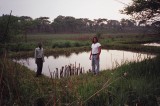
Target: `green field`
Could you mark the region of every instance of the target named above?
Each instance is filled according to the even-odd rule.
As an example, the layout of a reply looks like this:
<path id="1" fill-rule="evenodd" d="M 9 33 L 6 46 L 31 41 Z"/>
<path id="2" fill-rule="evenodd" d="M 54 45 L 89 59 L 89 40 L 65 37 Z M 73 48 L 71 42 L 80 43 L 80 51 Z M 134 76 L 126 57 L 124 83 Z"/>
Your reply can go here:
<path id="1" fill-rule="evenodd" d="M 84 47 L 88 47 L 90 48 L 92 37 L 97 34 L 37 34 L 33 35 L 27 35 L 27 39 L 26 41 L 23 35 L 17 35 L 17 37 L 12 38 L 10 42 L 6 44 L 6 45 L 0 45 L 1 49 L 2 48 L 5 46 L 8 50 L 10 52 L 19 52 L 30 51 L 34 51 L 35 47 L 37 46 L 38 42 L 42 42 L 45 50 L 48 52 L 52 49 L 67 48 Z M 99 42 L 102 44 L 103 48 L 110 49 L 114 49 L 133 50 L 143 50 L 147 52 L 149 50 L 153 51 L 152 50 L 152 49 L 156 50 L 158 49 L 154 47 L 150 48 L 151 47 L 145 47 L 138 44 L 142 44 L 148 42 L 160 42 L 159 37 L 160 36 L 155 35 L 151 35 L 135 34 L 130 34 L 122 33 L 118 34 L 101 34 Z"/>
<path id="2" fill-rule="evenodd" d="M 4 57 L 0 60 L 1 74 L 0 80 L 2 86 L 0 90 L 1 94 L 1 104 L 22 106 L 35 105 L 41 104 L 48 106 L 52 105 L 53 106 L 106 106 L 110 105 L 115 106 L 122 106 L 126 105 L 133 106 L 137 105 L 152 106 L 158 106 L 160 95 L 160 77 L 159 79 L 160 71 L 160 55 L 160 47 L 149 47 L 140 45 L 147 42 L 160 42 L 160 36 L 154 35 L 127 34 L 105 34 L 101 35 L 99 40 L 102 45 L 102 48 L 107 49 L 114 49 L 134 51 L 152 53 L 158 56 L 155 58 L 136 63 L 137 62 L 127 63 L 120 67 L 116 69 L 110 70 L 105 70 L 101 71 L 99 75 L 95 76 L 91 73 L 86 74 L 78 76 L 74 76 L 67 78 L 58 79 L 54 79 L 43 76 L 38 78 L 34 77 L 35 73 L 25 67 L 15 63 L 10 60 L 10 57 L 17 57 L 32 56 L 34 53 L 34 49 L 39 41 L 41 41 L 45 50 L 46 56 L 52 53 L 59 54 L 77 52 L 86 50 L 90 50 L 91 40 L 94 34 L 39 34 L 35 35 L 28 35 L 26 43 L 22 35 L 17 36 L 17 38 L 22 39 L 18 42 L 15 40 L 5 45 L 0 45 L 3 47 L 7 47 L 8 53 L 8 57 Z"/>

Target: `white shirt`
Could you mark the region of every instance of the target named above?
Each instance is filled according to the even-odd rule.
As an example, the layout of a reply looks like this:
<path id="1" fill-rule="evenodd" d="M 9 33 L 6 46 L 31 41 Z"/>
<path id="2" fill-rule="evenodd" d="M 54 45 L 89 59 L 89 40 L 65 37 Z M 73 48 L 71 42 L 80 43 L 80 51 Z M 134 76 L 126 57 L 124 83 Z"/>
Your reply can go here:
<path id="1" fill-rule="evenodd" d="M 98 49 L 101 45 L 101 44 L 97 42 L 97 43 L 94 44 L 94 42 L 91 46 L 92 50 L 92 54 L 98 54 L 99 53 Z"/>
<path id="2" fill-rule="evenodd" d="M 38 46 L 35 50 L 35 59 L 38 58 L 42 58 L 44 61 L 44 57 L 43 48 L 40 49 Z"/>

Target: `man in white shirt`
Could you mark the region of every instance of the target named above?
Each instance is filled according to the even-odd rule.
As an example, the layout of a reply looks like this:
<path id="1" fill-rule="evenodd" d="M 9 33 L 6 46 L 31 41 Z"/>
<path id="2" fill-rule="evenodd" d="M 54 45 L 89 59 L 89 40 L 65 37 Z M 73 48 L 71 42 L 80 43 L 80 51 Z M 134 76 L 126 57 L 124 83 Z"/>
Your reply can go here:
<path id="1" fill-rule="evenodd" d="M 37 71 L 36 76 L 37 78 L 40 74 L 41 76 L 43 66 L 44 58 L 44 52 L 42 46 L 42 44 L 40 43 L 38 43 L 38 46 L 35 50 L 35 62 L 37 65 Z"/>
<path id="2" fill-rule="evenodd" d="M 102 44 L 98 43 L 98 38 L 97 37 L 93 37 L 92 43 L 93 42 L 91 46 L 90 60 L 92 60 L 92 70 L 95 75 L 97 75 L 99 72 L 99 62 L 101 50 L 101 45 Z"/>

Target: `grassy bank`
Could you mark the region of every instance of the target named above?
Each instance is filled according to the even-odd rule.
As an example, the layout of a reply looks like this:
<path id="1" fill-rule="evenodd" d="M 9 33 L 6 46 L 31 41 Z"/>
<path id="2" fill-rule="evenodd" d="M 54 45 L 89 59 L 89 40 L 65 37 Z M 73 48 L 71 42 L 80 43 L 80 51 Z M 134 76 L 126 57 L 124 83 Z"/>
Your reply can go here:
<path id="1" fill-rule="evenodd" d="M 76 48 L 78 47 L 66 48 L 60 48 L 50 49 L 46 49 L 44 50 L 45 54 L 45 56 L 50 56 L 51 55 L 55 57 L 62 55 L 68 56 L 72 55 L 70 54 L 73 53 L 73 52 L 77 54 L 83 52 L 84 51 L 88 51 L 91 49 L 89 47 L 83 46 L 85 47 L 80 47 Z M 27 52 L 25 51 L 15 52 L 10 52 L 8 56 L 8 57 L 13 58 L 23 58 L 21 57 L 26 58 L 35 56 L 34 55 L 34 50 L 30 51 Z"/>
<path id="2" fill-rule="evenodd" d="M 76 106 L 74 105 L 83 106 L 107 106 L 109 103 L 115 106 L 119 105 L 130 104 L 135 105 L 139 103 L 140 104 L 151 106 L 156 106 L 157 100 L 160 95 L 160 77 L 159 79 L 160 71 L 159 73 L 160 68 L 159 63 L 160 65 L 160 57 L 158 57 L 138 63 L 129 63 L 122 66 L 116 69 L 112 70 L 102 71 L 98 76 L 94 76 L 94 75 L 90 73 L 83 75 L 77 76 L 73 76 L 68 78 L 56 79 L 50 79 L 44 76 L 37 78 L 35 77 L 35 73 L 24 67 L 11 61 L 4 59 L 0 60 L 1 72 L 1 80 L 0 78 L 1 84 L 1 104 L 12 105 L 14 104 L 26 106 L 41 103 L 39 104 L 52 105 L 67 105 Z"/>
<path id="3" fill-rule="evenodd" d="M 0 50 L 5 47 L 8 51 L 14 52 L 27 51 L 34 51 L 35 47 L 36 47 L 38 42 L 42 42 L 43 43 L 43 47 L 48 50 L 49 49 L 65 48 L 82 47 L 90 47 L 90 46 L 92 42 L 91 40 L 94 34 L 39 34 L 37 35 L 28 35 L 27 40 L 27 42 L 22 38 L 18 40 L 19 39 L 15 39 L 5 45 L 0 44 Z M 106 48 L 113 48 L 118 49 L 116 48 L 123 49 L 127 49 L 131 50 L 132 48 L 131 49 L 132 45 L 134 48 L 132 49 L 136 49 L 137 46 L 138 48 L 140 43 L 141 44 L 149 42 L 160 42 L 159 37 L 160 39 L 160 36 L 146 35 L 145 36 L 141 34 L 137 35 L 138 34 L 127 34 L 123 33 L 125 34 L 102 34 L 100 37 L 102 38 L 98 41 Z M 142 49 L 145 47 L 140 45 L 140 49 Z"/>
<path id="4" fill-rule="evenodd" d="M 47 35 L 43 34 L 40 34 L 36 35 L 28 35 L 28 40 L 29 41 L 25 42 L 22 40 L 21 42 L 17 43 L 16 40 L 5 45 L 8 51 L 10 56 L 13 57 L 28 57 L 33 56 L 35 47 L 37 47 L 37 44 L 40 40 L 43 44 L 43 46 L 45 50 L 45 55 L 56 55 L 54 56 L 61 54 L 68 54 L 72 52 L 79 52 L 83 51 L 90 50 L 91 43 L 91 38 L 92 38 L 94 34 L 50 34 Z M 152 52 L 156 53 L 160 53 L 160 48 L 158 47 L 151 47 L 140 45 L 142 44 L 152 42 L 160 42 L 159 36 L 147 35 L 127 34 L 103 34 L 99 40 L 99 41 L 102 45 L 102 48 L 107 49 L 127 50 L 129 51 L 148 52 L 152 53 Z M 0 45 L 0 52 L 3 50 L 1 50 L 4 46 L 4 45 Z"/>
<path id="5" fill-rule="evenodd" d="M 27 35 L 27 40 L 24 39 L 22 35 L 18 35 L 20 39 L 14 38 L 16 39 L 10 39 L 12 40 L 5 45 L 0 44 L 0 47 L 3 48 L 5 47 L 8 51 L 18 52 L 21 51 L 30 51 L 35 50 L 33 49 L 37 46 L 38 42 L 42 42 L 43 45 L 45 49 L 52 49 L 59 48 L 63 48 L 78 47 L 87 46 L 91 45 L 91 39 L 93 35 L 94 34 L 37 34 L 33 35 Z"/>

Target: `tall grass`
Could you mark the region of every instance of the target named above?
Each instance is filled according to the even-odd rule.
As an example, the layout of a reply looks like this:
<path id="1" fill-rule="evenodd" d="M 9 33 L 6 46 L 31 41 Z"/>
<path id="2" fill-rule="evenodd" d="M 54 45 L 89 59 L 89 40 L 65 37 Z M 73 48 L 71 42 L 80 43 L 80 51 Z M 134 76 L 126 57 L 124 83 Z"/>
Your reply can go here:
<path id="1" fill-rule="evenodd" d="M 0 105 L 3 106 L 5 105 L 10 106 L 16 105 L 25 106 L 29 105 L 34 104 L 37 98 L 45 96 L 44 90 L 41 90 L 44 88 L 40 88 L 38 83 L 43 83 L 47 84 L 48 81 L 46 79 L 45 83 L 43 79 L 41 79 L 41 81 L 36 79 L 33 77 L 33 73 L 30 72 L 25 68 L 6 59 L 2 59 L 0 62 L 1 69 L 0 69 L 1 74 L 0 85 L 1 83 L 0 94 L 1 94 Z M 47 89 L 46 87 L 45 89 Z"/>
<path id="2" fill-rule="evenodd" d="M 157 106 L 157 99 L 160 94 L 160 77 L 159 79 L 160 71 L 159 73 L 160 68 L 159 63 L 160 65 L 160 58 L 159 56 L 153 59 L 145 60 L 139 63 L 128 63 L 124 65 L 119 68 L 112 70 L 103 71 L 97 76 L 95 76 L 91 73 L 86 74 L 78 76 L 72 76 L 68 78 L 56 79 L 48 78 L 44 76 L 38 78 L 34 77 L 35 73 L 26 68 L 7 59 L 3 59 L 0 61 L 1 69 L 1 88 L 0 92 L 1 96 L 1 105 L 21 105 L 25 106 L 32 105 L 36 105 L 40 104 L 50 106 L 48 105 L 53 105 L 58 106 L 56 105 L 64 106 L 62 105 L 76 106 L 74 105 L 83 106 L 106 106 L 111 105 L 115 106 L 127 104 L 125 105 L 131 105 L 142 104 L 146 106 Z M 125 76 L 124 73 L 128 73 Z"/>
<path id="3" fill-rule="evenodd" d="M 87 41 L 84 42 L 80 41 L 56 41 L 52 43 L 52 48 L 63 48 L 76 47 L 89 46 L 90 46 L 90 43 Z"/>
<path id="4" fill-rule="evenodd" d="M 146 106 L 157 106 L 157 98 L 160 94 L 159 90 L 160 88 L 160 82 L 159 84 L 160 79 L 158 76 L 160 75 L 160 71 L 159 73 L 160 68 L 159 65 L 160 59 L 159 55 L 158 57 L 152 60 L 144 60 L 143 62 L 137 63 L 131 63 L 127 65 L 123 66 L 116 70 L 116 72 L 113 76 L 113 78 L 123 75 L 123 73 L 127 72 L 127 76 L 111 85 L 109 89 L 113 96 L 113 97 L 115 96 L 113 104 L 115 105 L 122 104 L 120 105 L 126 104 L 131 105 L 142 104 Z"/>

